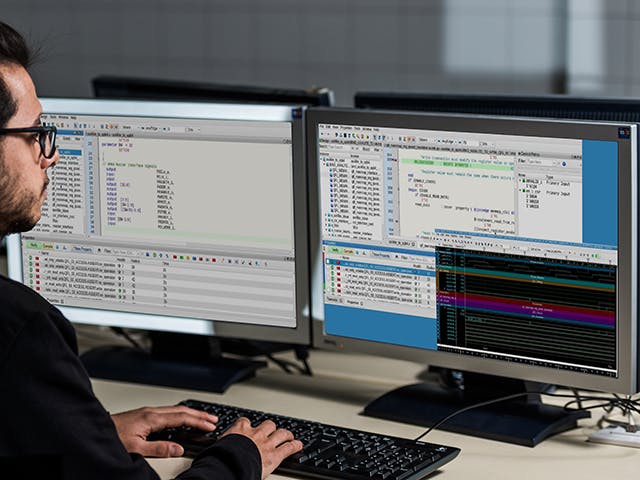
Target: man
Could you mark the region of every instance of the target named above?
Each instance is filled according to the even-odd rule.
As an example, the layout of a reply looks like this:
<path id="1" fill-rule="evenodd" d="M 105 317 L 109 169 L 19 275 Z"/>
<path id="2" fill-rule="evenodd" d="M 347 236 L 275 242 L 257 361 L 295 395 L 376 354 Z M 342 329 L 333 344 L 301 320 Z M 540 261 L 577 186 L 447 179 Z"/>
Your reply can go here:
<path id="1" fill-rule="evenodd" d="M 210 431 L 214 429 L 217 417 L 184 407 L 145 408 L 110 416 L 94 396 L 87 374 L 78 358 L 75 334 L 71 325 L 56 308 L 30 289 L 0 275 L 0 453 L 0 475 L 4 478 L 93 479 L 150 479 L 158 477 L 142 456 L 179 456 L 184 452 L 179 445 L 169 442 L 148 442 L 147 434 L 164 428 L 184 425 Z M 30 230 L 40 218 L 48 183 L 47 170 L 60 160 L 55 145 L 55 128 L 41 125 L 41 107 L 32 81 L 27 71 L 32 56 L 23 38 L 12 27 L 0 22 L 0 238 L 10 233 Z M 195 459 L 191 467 L 180 475 L 178 479 L 258 480 L 267 476 L 289 455 L 302 449 L 302 445 L 287 430 L 279 429 L 269 420 L 254 428 L 247 419 L 239 419 L 218 442 Z"/>

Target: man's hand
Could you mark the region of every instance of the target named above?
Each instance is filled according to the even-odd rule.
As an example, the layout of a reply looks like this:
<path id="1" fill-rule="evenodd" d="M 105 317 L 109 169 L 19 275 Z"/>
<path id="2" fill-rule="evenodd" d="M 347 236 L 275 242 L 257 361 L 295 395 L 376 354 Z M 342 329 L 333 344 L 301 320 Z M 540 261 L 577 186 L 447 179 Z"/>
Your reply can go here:
<path id="1" fill-rule="evenodd" d="M 172 406 L 168 407 L 145 407 L 117 414 L 111 416 L 116 428 L 119 437 L 128 452 L 151 457 L 171 457 L 182 456 L 184 452 L 183 448 L 178 444 L 170 441 L 158 441 L 150 442 L 146 440 L 150 433 L 170 427 L 188 426 L 209 432 L 214 430 L 218 418 L 205 412 L 188 408 L 184 406 Z"/>
<path id="2" fill-rule="evenodd" d="M 279 464 L 288 456 L 302 450 L 303 444 L 298 440 L 294 440 L 293 434 L 289 431 L 284 429 L 277 429 L 275 423 L 268 419 L 253 429 L 248 418 L 241 417 L 237 420 L 221 437 L 231 434 L 240 434 L 248 437 L 255 443 L 260 453 L 262 465 L 262 478 L 263 480 L 276 469 Z"/>

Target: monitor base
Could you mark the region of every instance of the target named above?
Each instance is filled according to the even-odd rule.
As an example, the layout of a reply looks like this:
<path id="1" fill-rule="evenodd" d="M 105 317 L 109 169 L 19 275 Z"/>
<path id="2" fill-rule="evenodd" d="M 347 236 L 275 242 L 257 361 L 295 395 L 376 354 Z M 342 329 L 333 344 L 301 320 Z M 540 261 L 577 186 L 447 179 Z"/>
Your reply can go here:
<path id="1" fill-rule="evenodd" d="M 542 404 L 539 395 L 531 394 L 525 400 L 507 401 L 468 411 L 450 419 L 438 428 L 443 430 L 525 446 L 533 447 L 549 436 L 577 427 L 577 420 L 590 417 L 590 413 L 585 411 L 566 411 L 561 407 Z M 448 415 L 466 406 L 509 394 L 503 390 L 492 393 L 488 388 L 483 394 L 465 392 L 461 390 L 424 383 L 419 383 L 398 388 L 382 396 L 368 404 L 362 413 L 364 415 L 428 427 L 433 425 Z M 500 377 L 485 376 L 491 380 Z"/>
<path id="2" fill-rule="evenodd" d="M 266 366 L 266 362 L 253 360 L 219 357 L 209 359 L 205 362 L 192 360 L 182 360 L 158 357 L 141 350 L 128 347 L 116 346 L 103 346 L 91 350 L 81 355 L 81 359 L 91 377 L 119 381 L 148 384 L 219 393 L 223 393 L 234 383 L 253 377 L 257 369 Z"/>

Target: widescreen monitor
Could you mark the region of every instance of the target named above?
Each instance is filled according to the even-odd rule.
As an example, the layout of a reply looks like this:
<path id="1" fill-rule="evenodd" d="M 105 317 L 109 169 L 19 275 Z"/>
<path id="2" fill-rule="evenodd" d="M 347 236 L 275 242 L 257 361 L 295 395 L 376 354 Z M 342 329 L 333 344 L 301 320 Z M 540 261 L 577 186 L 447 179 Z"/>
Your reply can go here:
<path id="1" fill-rule="evenodd" d="M 321 348 L 372 353 L 499 377 L 490 387 L 492 379 L 472 376 L 462 392 L 423 385 L 407 387 L 373 402 L 365 411 L 373 415 L 427 425 L 455 409 L 519 389 L 509 378 L 628 394 L 638 391 L 636 282 L 637 126 L 632 124 L 367 111 L 317 109 L 309 113 L 307 126 L 310 162 L 314 343 Z M 467 412 L 445 424 L 442 428 L 530 445 L 576 422 L 537 402 L 522 402 L 522 407 L 502 404 L 492 411 Z"/>
<path id="2" fill-rule="evenodd" d="M 163 79 L 128 77 L 108 75 L 103 75 L 92 79 L 93 94 L 99 98 L 147 100 L 163 100 L 201 102 L 288 105 L 331 106 L 335 104 L 334 91 L 324 87 L 314 87 L 307 89 L 302 89 L 226 84 Z"/>
<path id="3" fill-rule="evenodd" d="M 266 106 L 99 100 L 44 99 L 42 121 L 57 126 L 60 161 L 50 172 L 51 181 L 40 221 L 32 231 L 8 237 L 9 276 L 24 283 L 58 306 L 72 322 L 182 334 L 194 339 L 228 338 L 282 342 L 299 345 L 309 345 L 306 199 L 303 136 L 304 109 L 294 106 Z M 222 385 L 216 387 L 214 365 L 204 365 L 204 384 L 189 384 L 187 370 L 176 370 L 176 384 L 205 389 L 224 389 L 233 378 L 233 366 L 223 362 Z M 98 376 L 116 376 L 147 368 L 138 352 L 122 361 L 100 357 L 93 360 L 118 363 L 97 372 Z M 172 384 L 166 364 L 155 371 L 139 372 L 146 382 Z M 188 345 L 180 354 L 193 355 Z M 177 342 L 165 348 L 178 350 Z"/>
<path id="4" fill-rule="evenodd" d="M 355 93 L 354 102 L 355 108 L 430 112 L 435 113 L 457 113 L 486 115 L 535 117 L 565 119 L 595 120 L 640 123 L 640 100 L 627 97 L 585 97 L 573 95 L 549 94 L 543 95 L 463 93 L 436 93 L 382 92 L 364 91 Z M 445 378 L 455 377 L 457 382 L 461 377 L 461 373 L 440 368 L 441 374 L 447 374 Z"/>

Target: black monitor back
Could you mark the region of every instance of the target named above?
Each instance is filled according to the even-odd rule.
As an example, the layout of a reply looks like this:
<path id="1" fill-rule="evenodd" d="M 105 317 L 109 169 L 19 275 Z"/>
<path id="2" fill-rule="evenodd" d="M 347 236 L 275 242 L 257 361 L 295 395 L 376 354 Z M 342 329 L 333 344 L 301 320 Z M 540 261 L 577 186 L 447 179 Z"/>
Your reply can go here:
<path id="1" fill-rule="evenodd" d="M 331 89 L 315 87 L 308 90 L 283 88 L 221 84 L 213 83 L 114 76 L 98 76 L 92 80 L 94 95 L 99 98 L 147 100 L 201 101 L 220 103 L 237 103 L 324 106 L 334 106 L 334 95 Z"/>
<path id="2" fill-rule="evenodd" d="M 485 115 L 497 115 L 616 121 L 640 123 L 640 99 L 626 98 L 599 98 L 558 95 L 543 95 L 539 96 L 480 94 L 445 94 L 427 93 L 423 94 L 407 93 L 357 92 L 354 101 L 355 108 L 458 113 L 467 113 Z"/>

